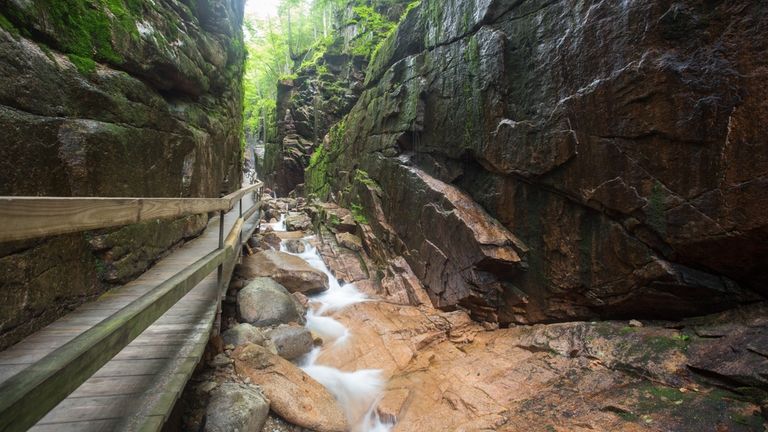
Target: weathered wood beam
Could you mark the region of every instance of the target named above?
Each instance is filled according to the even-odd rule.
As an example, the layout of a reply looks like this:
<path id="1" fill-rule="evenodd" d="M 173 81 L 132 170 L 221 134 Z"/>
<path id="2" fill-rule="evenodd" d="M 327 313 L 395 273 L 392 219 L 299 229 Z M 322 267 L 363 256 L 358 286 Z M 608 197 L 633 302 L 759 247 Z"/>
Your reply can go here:
<path id="1" fill-rule="evenodd" d="M 223 248 L 213 251 L 133 302 L 0 385 L 0 431 L 25 431 L 34 424 L 111 359 L 206 277 L 220 264 L 235 260 L 235 250 L 231 243 Z"/>
<path id="2" fill-rule="evenodd" d="M 0 242 L 38 238 L 96 229 L 113 227 L 159 219 L 167 219 L 211 212 L 228 211 L 247 193 L 256 191 L 263 186 L 260 182 L 221 198 L 102 198 L 36 197 L 0 197 Z"/>

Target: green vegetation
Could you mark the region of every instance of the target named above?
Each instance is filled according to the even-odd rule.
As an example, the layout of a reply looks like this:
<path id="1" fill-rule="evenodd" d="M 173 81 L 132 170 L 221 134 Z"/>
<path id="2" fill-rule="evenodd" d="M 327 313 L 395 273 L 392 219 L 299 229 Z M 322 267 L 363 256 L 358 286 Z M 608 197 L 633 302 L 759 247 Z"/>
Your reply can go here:
<path id="1" fill-rule="evenodd" d="M 347 3 L 343 0 L 283 0 L 278 4 L 278 17 L 261 19 L 247 16 L 244 24 L 246 49 L 248 54 L 244 79 L 244 128 L 246 134 L 251 136 L 258 135 L 262 140 L 271 141 L 277 135 L 276 122 L 281 120 L 282 113 L 276 113 L 277 81 L 297 79 L 296 73 L 302 65 L 309 66 L 325 53 L 325 46 L 337 30 L 334 18 Z"/>
<path id="2" fill-rule="evenodd" d="M 382 40 L 388 36 L 390 32 L 394 29 L 396 24 L 375 11 L 372 7 L 365 5 L 354 7 L 353 11 L 358 18 L 354 23 L 358 25 L 360 35 L 353 40 L 351 44 L 351 51 L 353 55 L 370 58 Z"/>
<path id="3" fill-rule="evenodd" d="M 16 35 L 20 32 L 18 30 L 4 15 L 0 14 L 0 28 L 2 28 L 10 33 L 14 35 Z"/>
<path id="4" fill-rule="evenodd" d="M 355 221 L 361 224 L 369 224 L 367 217 L 365 216 L 363 207 L 360 204 L 352 203 L 350 207 L 353 217 Z"/>
<path id="5" fill-rule="evenodd" d="M 277 17 L 260 19 L 246 16 L 245 27 L 245 42 L 248 55 L 244 80 L 244 122 L 246 135 L 257 136 L 268 141 L 274 139 L 277 134 L 276 125 L 285 113 L 276 113 L 277 82 L 309 75 L 331 106 L 340 105 L 349 86 L 339 84 L 340 78 L 330 71 L 327 64 L 327 57 L 341 55 L 351 55 L 368 61 L 385 38 L 393 31 L 397 23 L 381 13 L 389 8 L 406 2 L 400 0 L 280 0 Z M 343 28 L 353 25 L 357 28 L 350 40 L 345 40 Z M 406 12 L 417 5 L 417 0 L 402 9 Z"/>
<path id="6" fill-rule="evenodd" d="M 138 0 L 71 0 L 67 1 L 49 0 L 36 0 L 23 8 L 11 6 L 0 17 L 0 26 L 17 34 L 16 27 L 27 29 L 34 28 L 32 21 L 42 19 L 56 38 L 50 42 L 54 47 L 67 54 L 80 72 L 88 74 L 95 70 L 95 61 L 102 61 L 120 65 L 124 60 L 115 47 L 115 38 L 121 36 L 138 37 L 137 18 L 142 16 L 145 2 Z"/>
<path id="7" fill-rule="evenodd" d="M 380 187 L 376 181 L 371 178 L 367 172 L 363 170 L 357 169 L 355 172 L 354 180 L 367 186 L 380 189 Z"/>
<path id="8" fill-rule="evenodd" d="M 86 75 L 90 74 L 94 72 L 96 68 L 96 62 L 92 59 L 79 56 L 75 54 L 69 54 L 68 57 L 78 70 L 81 74 Z"/>
<path id="9" fill-rule="evenodd" d="M 315 194 L 319 197 L 324 199 L 330 191 L 330 180 L 328 174 L 328 166 L 332 156 L 336 154 L 343 149 L 343 143 L 344 135 L 346 131 L 345 122 L 342 120 L 331 128 L 329 135 L 329 148 L 321 145 L 317 148 L 310 158 L 310 161 L 306 171 L 306 183 L 307 191 Z"/>

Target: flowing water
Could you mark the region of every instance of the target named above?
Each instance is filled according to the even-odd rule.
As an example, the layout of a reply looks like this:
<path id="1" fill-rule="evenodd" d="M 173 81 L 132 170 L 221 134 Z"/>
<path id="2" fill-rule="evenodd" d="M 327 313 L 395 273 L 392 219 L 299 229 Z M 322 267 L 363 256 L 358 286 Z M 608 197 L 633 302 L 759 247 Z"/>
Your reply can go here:
<path id="1" fill-rule="evenodd" d="M 310 297 L 311 306 L 307 315 L 307 328 L 322 338 L 325 346 L 316 348 L 301 360 L 299 366 L 309 375 L 329 390 L 339 402 L 345 413 L 354 432 L 386 432 L 391 430 L 392 425 L 381 421 L 376 411 L 376 406 L 384 389 L 385 382 L 380 370 L 366 369 L 350 372 L 345 372 L 333 367 L 317 364 L 317 360 L 323 349 L 329 349 L 338 344 L 346 344 L 351 336 L 349 331 L 344 325 L 327 314 L 340 310 L 349 305 L 370 300 L 352 284 L 341 285 L 337 279 L 331 274 L 326 265 L 310 241 L 314 238 L 310 236 L 302 239 L 305 249 L 303 253 L 293 254 L 307 261 L 312 267 L 325 273 L 329 279 L 329 289 L 323 293 Z M 283 244 L 281 244 L 281 251 L 289 253 Z M 284 215 L 281 219 L 284 228 Z"/>
<path id="2" fill-rule="evenodd" d="M 271 227 L 272 227 L 273 231 L 280 232 L 285 232 L 286 230 L 286 221 L 285 223 L 286 218 L 285 214 L 281 214 L 279 221 L 272 223 L 265 224 Z"/>

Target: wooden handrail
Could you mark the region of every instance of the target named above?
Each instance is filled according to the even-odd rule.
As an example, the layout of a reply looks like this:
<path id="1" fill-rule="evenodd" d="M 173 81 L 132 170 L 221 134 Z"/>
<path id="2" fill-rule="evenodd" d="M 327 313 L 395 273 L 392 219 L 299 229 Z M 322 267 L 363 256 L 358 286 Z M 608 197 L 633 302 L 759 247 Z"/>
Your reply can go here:
<path id="1" fill-rule="evenodd" d="M 0 197 L 0 242 L 37 238 L 130 224 L 159 219 L 166 219 L 211 212 L 229 211 L 245 194 L 261 188 L 264 183 L 258 182 L 221 198 L 117 198 L 87 197 Z"/>
<path id="2" fill-rule="evenodd" d="M 176 274 L 120 310 L 0 384 L 0 431 L 24 431 L 31 427 L 137 337 L 173 306 L 216 268 L 225 267 L 230 275 L 241 250 L 240 240 L 245 221 L 258 210 L 260 204 L 257 200 L 244 215 L 236 220 L 221 248 L 215 250 Z M 145 206 L 148 201 L 185 201 L 184 205 L 176 208 L 185 208 L 188 213 L 175 213 L 163 210 L 163 205 L 142 214 L 152 214 L 149 220 L 172 214 L 177 216 L 209 211 L 207 205 L 191 205 L 203 201 L 216 201 L 214 210 L 230 210 L 245 194 L 261 187 L 259 182 L 220 199 L 69 198 L 22 198 L 8 197 L 0 198 L 0 202 L 26 202 L 36 209 L 47 208 L 40 203 L 52 202 L 57 203 L 66 202 L 70 210 L 74 209 L 73 204 L 83 200 L 91 204 L 106 201 L 108 205 L 91 207 L 90 211 L 102 218 L 110 214 L 118 216 L 121 208 L 134 208 L 136 201 Z M 0 223 L 16 219 L 15 213 L 0 207 Z M 220 295 L 226 285 L 222 278 L 217 287 Z M 6 225 L 0 225 L 3 232 L 14 227 Z M 106 225 L 88 226 L 84 229 L 102 228 Z M 146 219 L 131 219 L 126 223 L 132 223 Z M 74 217 L 77 211 L 64 214 Z M 17 211 L 24 206 L 17 206 L 12 208 Z M 52 235 L 48 230 L 43 235 Z M 24 225 L 31 228 L 35 224 Z"/>

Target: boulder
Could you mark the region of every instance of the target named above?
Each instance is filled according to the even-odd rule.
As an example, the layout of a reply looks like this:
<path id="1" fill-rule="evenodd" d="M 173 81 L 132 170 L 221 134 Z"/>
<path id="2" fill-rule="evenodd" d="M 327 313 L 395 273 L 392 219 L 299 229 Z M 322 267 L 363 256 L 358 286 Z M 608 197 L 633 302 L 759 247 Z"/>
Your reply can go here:
<path id="1" fill-rule="evenodd" d="M 336 239 L 339 245 L 353 251 L 360 251 L 362 248 L 362 240 L 357 236 L 348 232 L 341 232 L 336 235 Z"/>
<path id="2" fill-rule="evenodd" d="M 267 335 L 275 345 L 279 356 L 289 360 L 294 360 L 308 353 L 312 350 L 314 344 L 312 335 L 307 328 L 299 326 L 280 326 L 267 332 Z"/>
<path id="3" fill-rule="evenodd" d="M 222 338 L 225 344 L 237 346 L 249 343 L 260 345 L 263 345 L 265 341 L 265 337 L 259 329 L 248 323 L 239 323 L 222 333 Z"/>
<path id="4" fill-rule="evenodd" d="M 324 387 L 293 364 L 257 345 L 245 345 L 234 350 L 235 370 L 239 375 L 249 378 L 254 383 L 260 386 L 271 402 L 271 409 L 290 423 L 319 432 L 343 432 L 348 430 L 347 422 L 343 411 L 336 400 Z"/>
<path id="5" fill-rule="evenodd" d="M 258 277 L 270 277 L 286 288 L 289 292 L 301 292 L 307 294 L 317 293 L 328 289 L 329 283 L 327 275 L 311 266 L 301 258 L 283 252 L 271 251 L 264 251 L 257 254 L 244 258 L 239 270 L 241 275 L 248 279 Z"/>
<path id="6" fill-rule="evenodd" d="M 293 240 L 286 240 L 284 244 L 287 251 L 292 253 L 299 254 L 305 252 L 305 244 L 300 240 Z"/>
<path id="7" fill-rule="evenodd" d="M 310 230 L 312 226 L 312 222 L 310 217 L 306 214 L 302 212 L 298 213 L 291 212 L 286 218 L 286 229 L 289 231 L 306 231 Z"/>
<path id="8" fill-rule="evenodd" d="M 258 246 L 263 250 L 267 250 L 271 249 L 278 250 L 280 249 L 281 239 L 275 232 L 267 232 L 259 239 Z"/>
<path id="9" fill-rule="evenodd" d="M 302 324 L 304 323 L 303 311 L 297 307 L 297 302 L 285 288 L 271 278 L 257 277 L 238 293 L 237 300 L 239 316 L 244 321 L 258 327 L 284 323 L 296 322 Z"/>
<path id="10" fill-rule="evenodd" d="M 269 413 L 269 402 L 256 386 L 233 383 L 223 383 L 212 391 L 206 413 L 205 432 L 230 432 L 234 431 L 245 432 L 260 432 L 266 421 Z"/>

